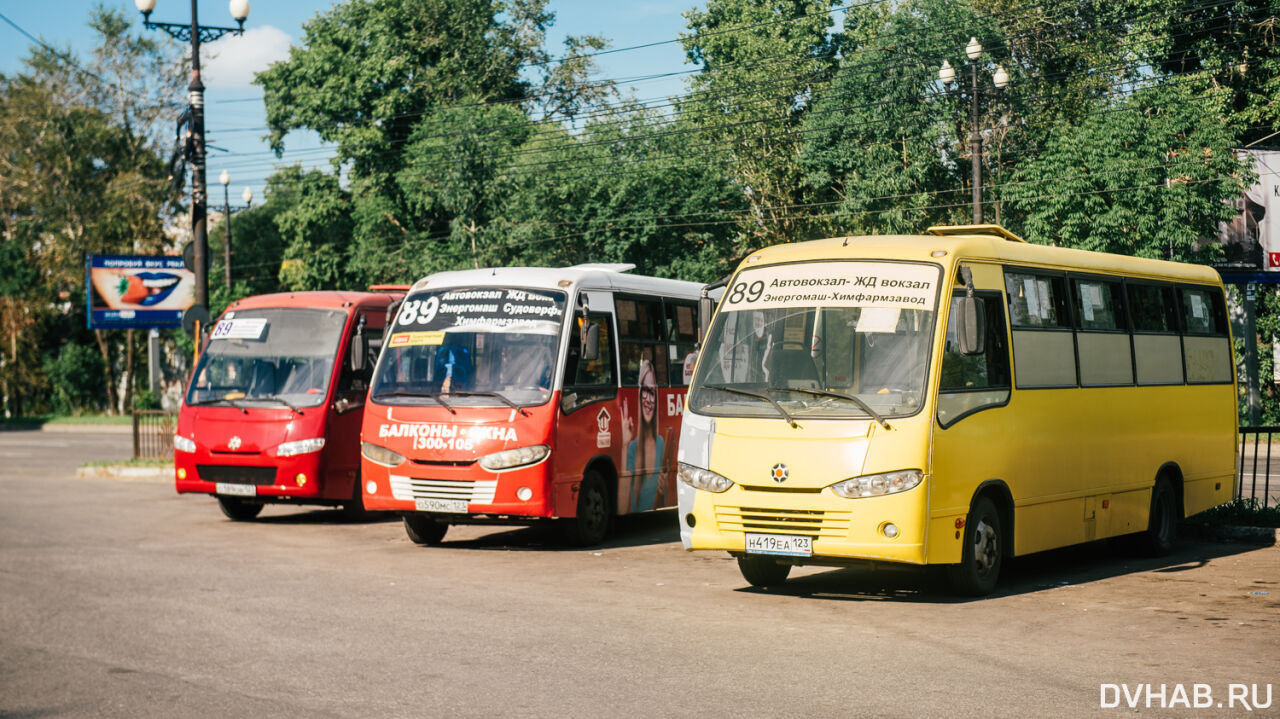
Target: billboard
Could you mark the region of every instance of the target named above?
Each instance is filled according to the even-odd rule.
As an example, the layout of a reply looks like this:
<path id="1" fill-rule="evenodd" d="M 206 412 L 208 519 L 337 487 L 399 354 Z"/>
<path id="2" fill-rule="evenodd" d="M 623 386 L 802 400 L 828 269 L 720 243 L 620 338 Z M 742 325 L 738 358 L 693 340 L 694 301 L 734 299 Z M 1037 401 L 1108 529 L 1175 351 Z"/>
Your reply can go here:
<path id="1" fill-rule="evenodd" d="M 194 303 L 195 274 L 185 268 L 181 256 L 87 255 L 86 260 L 88 323 L 89 329 L 138 328 L 180 328 L 183 312 Z"/>
<path id="2" fill-rule="evenodd" d="M 1258 268 L 1271 272 L 1280 272 L 1280 151 L 1268 150 L 1240 150 L 1240 157 L 1251 164 L 1258 177 L 1258 181 L 1234 201 L 1239 214 L 1230 222 L 1220 226 L 1220 238 L 1225 245 L 1227 262 L 1233 265 Z"/>

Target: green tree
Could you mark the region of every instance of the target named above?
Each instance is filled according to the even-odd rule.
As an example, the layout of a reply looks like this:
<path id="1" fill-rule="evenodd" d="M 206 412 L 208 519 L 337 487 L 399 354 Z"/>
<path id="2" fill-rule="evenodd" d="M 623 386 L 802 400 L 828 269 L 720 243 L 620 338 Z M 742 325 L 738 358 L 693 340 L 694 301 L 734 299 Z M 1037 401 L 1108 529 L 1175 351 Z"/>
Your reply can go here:
<path id="1" fill-rule="evenodd" d="M 164 221 L 177 209 L 176 196 L 170 191 L 160 141 L 165 123 L 177 115 L 173 102 L 160 99 L 179 82 L 181 64 L 176 55 L 132 32 L 124 13 L 97 7 L 91 14 L 89 23 L 96 35 L 92 71 L 67 51 L 41 45 L 32 48 L 25 73 L 0 79 L 0 145 L 4 172 L 0 172 L 0 200 L 6 219 L 3 242 L 13 243 L 38 276 L 25 287 L 20 298 L 6 302 L 11 345 L 26 343 L 25 352 L 34 357 L 66 338 L 41 334 L 49 315 L 76 311 L 64 299 L 83 292 L 84 256 L 89 253 L 156 253 L 165 247 Z M 124 333 L 95 332 L 92 337 L 102 357 L 103 406 L 112 413 L 126 406 L 135 381 L 133 357 L 137 338 L 131 330 Z M 9 366 L 22 371 L 21 361 Z M 27 366 L 27 379 L 36 377 Z"/>
<path id="2" fill-rule="evenodd" d="M 968 222 L 972 153 L 968 145 L 970 84 L 960 60 L 969 36 L 978 36 L 983 45 L 1003 46 L 1001 31 L 992 20 L 974 13 L 966 4 L 928 0 L 914 0 L 892 8 L 875 5 L 851 9 L 845 17 L 840 68 L 803 123 L 804 146 L 798 160 L 808 187 L 835 206 L 833 224 L 840 233 L 915 233 L 934 223 Z M 980 122 L 989 141 L 1000 142 L 999 127 L 1008 124 L 1007 105 L 987 87 Z M 945 88 L 937 79 L 942 60 L 955 61 L 959 87 Z M 983 60 L 982 79 L 988 86 L 992 64 Z M 998 164 L 993 153 L 986 153 L 988 176 Z"/>
<path id="3" fill-rule="evenodd" d="M 711 162 L 726 162 L 750 209 L 738 226 L 741 246 L 735 256 L 767 244 L 807 239 L 822 232 L 822 226 L 807 220 L 808 213 L 796 206 L 805 201 L 798 157 L 801 146 L 799 128 L 814 96 L 828 79 L 835 66 L 836 47 L 828 33 L 836 0 L 710 0 L 704 9 L 686 11 L 688 32 L 680 36 L 688 59 L 702 69 L 689 80 L 689 92 L 678 104 L 684 119 L 701 130 L 693 142 Z"/>
<path id="4" fill-rule="evenodd" d="M 1142 90 L 1111 103 L 1096 103 L 1093 113 L 1079 125 L 1060 125 L 1053 130 L 1042 153 L 1019 165 L 1004 195 L 1016 226 L 1031 241 L 1137 256 L 1209 262 L 1219 255 L 1221 246 L 1202 240 L 1216 236 L 1218 223 L 1229 220 L 1236 212 L 1228 202 L 1238 196 L 1251 175 L 1235 156 L 1224 94 L 1188 83 L 1169 81 Z"/>

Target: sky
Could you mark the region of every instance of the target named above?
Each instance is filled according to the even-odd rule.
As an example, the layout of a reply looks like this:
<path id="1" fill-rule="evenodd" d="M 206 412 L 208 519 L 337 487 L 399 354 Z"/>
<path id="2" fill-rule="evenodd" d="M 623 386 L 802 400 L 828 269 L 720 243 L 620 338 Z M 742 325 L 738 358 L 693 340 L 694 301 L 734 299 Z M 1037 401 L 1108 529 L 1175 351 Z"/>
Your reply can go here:
<path id="1" fill-rule="evenodd" d="M 243 37 L 227 36 L 202 48 L 209 153 L 207 171 L 213 205 L 218 199 L 217 177 L 225 168 L 231 176 L 231 204 L 239 204 L 243 187 L 250 187 L 256 199 L 262 197 L 264 182 L 275 164 L 300 161 L 306 166 L 324 165 L 329 152 L 312 132 L 295 132 L 286 137 L 284 157 L 276 159 L 263 139 L 265 120 L 260 89 L 250 84 L 254 73 L 287 56 L 289 47 L 302 39 L 304 22 L 331 7 L 333 3 L 298 0 L 253 0 Z M 681 12 L 700 3 L 690 0 L 644 0 L 622 3 L 605 0 L 550 0 L 549 7 L 557 16 L 547 35 L 548 53 L 559 57 L 565 35 L 599 34 L 609 39 L 611 49 L 659 43 L 651 47 L 598 56 L 599 78 L 615 79 L 641 99 L 662 98 L 683 92 L 683 75 L 631 82 L 628 78 L 690 71 L 676 38 L 686 24 Z M 83 60 L 89 57 L 94 38 L 86 23 L 92 8 L 99 3 L 124 9 L 142 25 L 142 19 L 131 0 L 38 0 L 34 2 L 0 1 L 0 13 L 32 35 L 57 48 L 69 48 Z M 31 42 L 10 25 L 0 21 L 0 74 L 20 73 Z M 178 0 L 156 0 L 152 21 L 189 23 L 190 2 Z M 199 20 L 202 25 L 235 26 L 225 3 L 220 0 L 199 4 Z"/>

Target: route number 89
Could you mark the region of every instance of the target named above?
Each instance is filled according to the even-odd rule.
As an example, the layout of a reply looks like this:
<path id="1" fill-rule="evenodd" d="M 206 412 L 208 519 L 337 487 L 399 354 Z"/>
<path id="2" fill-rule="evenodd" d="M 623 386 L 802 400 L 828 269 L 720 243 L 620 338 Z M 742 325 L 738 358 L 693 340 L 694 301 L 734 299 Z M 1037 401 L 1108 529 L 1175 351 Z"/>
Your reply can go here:
<path id="1" fill-rule="evenodd" d="M 728 298 L 729 304 L 735 304 L 743 302 L 745 297 L 746 302 L 756 302 L 761 298 L 764 288 L 764 284 L 762 280 L 757 280 L 748 286 L 746 282 L 740 282 L 734 285 L 731 289 Z"/>

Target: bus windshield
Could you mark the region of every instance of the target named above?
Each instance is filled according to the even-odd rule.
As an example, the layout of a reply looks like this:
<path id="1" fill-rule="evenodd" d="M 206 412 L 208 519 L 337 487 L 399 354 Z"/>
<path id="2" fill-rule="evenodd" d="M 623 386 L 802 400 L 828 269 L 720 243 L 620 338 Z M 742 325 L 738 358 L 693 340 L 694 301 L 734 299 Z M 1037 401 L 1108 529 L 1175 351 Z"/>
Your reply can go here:
<path id="1" fill-rule="evenodd" d="M 201 357 L 186 397 L 187 405 L 253 403 L 268 402 L 296 408 L 319 406 L 326 398 L 340 338 L 348 315 L 343 311 L 299 308 L 265 308 L 239 310 L 226 313 L 213 328 L 207 348 Z"/>
<path id="2" fill-rule="evenodd" d="M 939 269 L 925 264 L 855 261 L 769 266 L 744 270 L 726 290 L 716 322 L 711 327 L 690 395 L 691 410 L 718 416 L 853 418 L 901 417 L 915 414 L 923 404 L 934 325 Z"/>
<path id="3" fill-rule="evenodd" d="M 382 404 L 438 404 L 452 406 L 541 405 L 550 399 L 567 295 L 558 291 L 479 287 L 429 290 L 412 294 L 405 300 L 383 350 L 370 391 L 371 399 Z"/>

